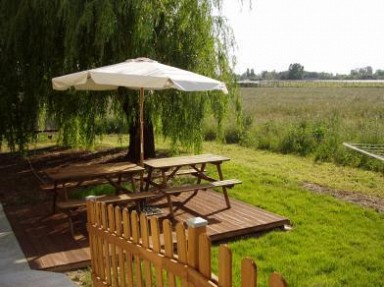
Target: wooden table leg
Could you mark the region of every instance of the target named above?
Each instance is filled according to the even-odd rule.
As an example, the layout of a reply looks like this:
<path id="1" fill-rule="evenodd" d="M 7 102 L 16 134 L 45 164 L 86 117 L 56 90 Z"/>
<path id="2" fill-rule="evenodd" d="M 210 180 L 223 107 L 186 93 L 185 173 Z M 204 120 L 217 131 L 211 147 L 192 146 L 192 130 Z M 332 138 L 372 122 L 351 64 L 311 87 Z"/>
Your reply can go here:
<path id="1" fill-rule="evenodd" d="M 200 171 L 201 175 L 205 169 L 206 165 L 206 163 L 204 163 L 202 164 L 200 169 L 198 168 L 196 168 Z M 202 179 L 199 173 L 197 175 L 197 184 L 200 184 Z M 194 190 L 193 196 L 196 196 L 198 192 L 198 189 Z"/>
<path id="2" fill-rule="evenodd" d="M 130 179 L 133 193 L 134 192 L 136 192 L 136 188 L 134 179 L 134 175 L 132 175 L 134 174 L 130 175 Z"/>
<path id="3" fill-rule="evenodd" d="M 55 213 L 56 213 L 56 209 L 57 193 L 57 183 L 55 180 L 54 184 L 53 197 L 52 208 L 52 212 Z"/>
<path id="4" fill-rule="evenodd" d="M 170 215 L 173 219 L 174 216 L 173 207 L 171 196 L 172 195 L 166 194 L 167 201 L 169 209 Z M 164 169 L 161 170 L 162 176 L 162 185 L 161 183 L 162 188 L 166 188 L 167 186 L 168 178 L 166 174 L 166 170 Z"/>
<path id="5" fill-rule="evenodd" d="M 231 207 L 227 191 L 227 189 L 224 185 L 222 188 L 224 195 L 225 201 L 228 208 L 232 208 Z M 224 180 L 221 168 L 221 163 L 217 163 L 219 164 L 216 164 L 217 170 L 219 177 L 220 180 Z"/>
<path id="6" fill-rule="evenodd" d="M 205 169 L 206 165 L 206 163 L 204 163 L 201 165 L 200 172 L 201 173 L 203 173 Z M 199 175 L 197 182 L 197 184 L 200 184 L 201 183 L 201 179 L 202 179 Z"/>
<path id="7" fill-rule="evenodd" d="M 162 176 L 162 186 L 163 188 L 167 187 L 167 184 L 168 178 L 166 174 L 166 170 L 164 169 L 161 170 Z"/>
<path id="8" fill-rule="evenodd" d="M 152 179 L 152 174 L 153 170 L 154 169 L 150 168 L 148 170 L 147 178 L 146 182 L 145 191 L 148 191 L 149 189 L 150 183 Z M 141 174 L 143 174 L 142 172 Z"/>
<path id="9" fill-rule="evenodd" d="M 173 206 L 171 198 L 171 195 L 168 194 L 166 195 L 169 209 L 170 213 L 170 216 L 173 218 L 174 217 Z"/>
<path id="10" fill-rule="evenodd" d="M 121 186 L 122 176 L 122 174 L 119 174 L 118 177 L 118 181 L 117 182 L 118 186 Z M 117 195 L 121 192 L 120 191 L 119 189 L 115 189 L 115 195 Z"/>

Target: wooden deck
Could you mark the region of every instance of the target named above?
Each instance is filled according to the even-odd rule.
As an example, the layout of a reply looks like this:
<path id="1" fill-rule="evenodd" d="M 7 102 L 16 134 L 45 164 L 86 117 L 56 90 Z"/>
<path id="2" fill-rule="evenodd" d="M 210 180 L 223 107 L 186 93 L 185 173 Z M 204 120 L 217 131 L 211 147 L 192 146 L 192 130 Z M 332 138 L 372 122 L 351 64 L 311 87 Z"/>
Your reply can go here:
<path id="1" fill-rule="evenodd" d="M 75 226 L 75 237 L 71 236 L 68 227 L 68 223 L 65 214 L 59 214 L 50 215 L 50 204 L 37 206 L 20 208 L 7 208 L 6 213 L 22 249 L 32 269 L 59 271 L 65 271 L 88 266 L 90 261 L 87 234 L 85 228 L 85 218 L 80 218 Z M 224 201 L 223 194 L 210 191 L 200 191 L 196 196 L 191 197 L 192 193 L 188 192 L 172 197 L 175 213 L 174 221 L 185 221 L 189 218 L 199 216 L 205 218 L 208 222 L 207 233 L 213 241 L 226 240 L 263 231 L 269 230 L 289 224 L 288 219 L 231 198 L 231 208 L 227 209 Z M 150 204 L 163 209 L 163 214 L 159 217 L 163 219 L 168 217 L 169 211 L 165 199 Z"/>

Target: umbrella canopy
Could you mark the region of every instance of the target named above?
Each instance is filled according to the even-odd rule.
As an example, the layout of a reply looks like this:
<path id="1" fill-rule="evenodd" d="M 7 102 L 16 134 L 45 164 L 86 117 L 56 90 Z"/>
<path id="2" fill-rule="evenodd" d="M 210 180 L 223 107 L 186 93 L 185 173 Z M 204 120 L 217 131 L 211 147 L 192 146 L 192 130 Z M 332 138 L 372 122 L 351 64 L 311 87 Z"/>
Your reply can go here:
<path id="1" fill-rule="evenodd" d="M 217 90 L 228 93 L 225 83 L 192 72 L 169 66 L 147 58 L 137 58 L 113 65 L 97 68 L 58 77 L 52 79 L 53 89 L 63 91 L 72 87 L 78 90 L 93 90 L 97 91 L 108 90 L 114 90 L 119 87 L 123 87 L 140 90 L 140 162 L 142 165 L 144 159 L 143 136 L 143 112 L 144 90 L 154 90 L 175 89 L 183 91 L 204 91 Z"/>
<path id="2" fill-rule="evenodd" d="M 227 94 L 228 92 L 224 83 L 195 73 L 170 66 L 145 58 L 133 59 L 117 64 L 88 70 L 54 78 L 52 80 L 54 90 L 66 90 L 72 87 L 78 90 L 113 90 L 119 87 L 126 87 L 132 89 L 160 90 L 167 89 L 175 89 L 183 91 L 197 91 L 220 90 Z"/>

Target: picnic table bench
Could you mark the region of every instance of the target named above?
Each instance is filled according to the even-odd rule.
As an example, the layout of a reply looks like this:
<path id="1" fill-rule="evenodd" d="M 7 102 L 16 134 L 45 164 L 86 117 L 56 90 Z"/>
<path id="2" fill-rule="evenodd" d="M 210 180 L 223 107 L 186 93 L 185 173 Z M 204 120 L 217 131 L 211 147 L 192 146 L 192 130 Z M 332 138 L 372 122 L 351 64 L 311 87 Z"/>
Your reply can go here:
<path id="1" fill-rule="evenodd" d="M 115 189 L 115 195 L 101 196 L 97 196 L 96 200 L 102 201 L 108 203 L 127 203 L 132 201 L 137 203 L 145 199 L 154 197 L 156 193 L 148 192 L 141 193 L 136 191 L 134 176 L 140 176 L 144 173 L 144 168 L 130 162 L 121 162 L 117 163 L 90 164 L 86 165 L 74 165 L 57 168 L 53 168 L 45 170 L 46 174 L 51 181 L 51 183 L 41 185 L 42 190 L 53 191 L 52 207 L 53 213 L 58 209 L 68 216 L 69 228 L 73 236 L 73 226 L 72 217 L 76 214 L 78 209 L 86 206 L 86 199 L 68 199 L 67 191 L 72 189 L 103 184 L 111 184 Z M 122 186 L 122 182 L 131 181 L 132 191 Z M 58 200 L 58 195 L 59 191 L 64 191 L 64 200 Z M 124 194 L 118 194 L 121 192 L 127 192 Z"/>
<path id="2" fill-rule="evenodd" d="M 218 187 L 222 188 L 224 198 L 227 208 L 231 207 L 227 191 L 227 188 L 231 188 L 235 185 L 241 183 L 241 181 L 235 179 L 225 180 L 222 172 L 221 165 L 223 162 L 231 160 L 229 158 L 222 156 L 210 154 L 199 154 L 201 155 L 184 156 L 144 160 L 144 166 L 147 171 L 145 190 L 148 190 L 150 186 L 153 186 L 166 196 L 171 216 L 173 217 L 174 215 L 171 196 L 183 192 L 194 191 L 194 195 L 200 190 L 205 190 Z M 197 178 L 197 183 L 193 184 L 171 187 L 168 182 L 177 175 L 182 174 L 184 170 Z M 217 169 L 218 179 L 211 177 L 206 174 L 206 168 L 208 164 L 214 165 Z M 202 180 L 208 181 L 208 183 L 201 183 Z M 156 182 L 156 178 L 160 180 L 160 183 Z"/>
<path id="3" fill-rule="evenodd" d="M 143 173 L 145 169 L 133 163 L 127 162 L 121 162 L 119 163 L 91 164 L 89 165 L 73 165 L 60 168 L 54 168 L 45 170 L 46 174 L 51 181 L 49 184 L 44 184 L 41 186 L 43 190 L 50 190 L 53 192 L 52 209 L 55 213 L 58 194 L 60 190 L 65 190 L 65 200 L 67 200 L 67 190 L 88 186 L 103 184 L 107 183 L 112 185 L 115 189 L 117 194 L 121 191 L 129 191 L 120 184 L 127 178 L 131 181 L 133 193 L 136 191 L 134 180 L 134 177 Z"/>

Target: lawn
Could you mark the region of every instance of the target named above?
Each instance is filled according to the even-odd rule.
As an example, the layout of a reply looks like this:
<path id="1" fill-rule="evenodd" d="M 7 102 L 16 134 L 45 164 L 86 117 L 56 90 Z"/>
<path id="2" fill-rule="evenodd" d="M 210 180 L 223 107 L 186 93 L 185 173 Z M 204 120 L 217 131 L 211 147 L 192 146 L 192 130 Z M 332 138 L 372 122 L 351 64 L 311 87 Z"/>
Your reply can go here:
<path id="1" fill-rule="evenodd" d="M 291 220 L 293 227 L 291 231 L 274 231 L 258 236 L 236 240 L 229 243 L 234 253 L 236 274 L 240 274 L 239 265 L 242 257 L 250 257 L 256 261 L 260 272 L 259 277 L 260 286 L 266 286 L 268 273 L 275 271 L 281 272 L 287 280 L 290 286 L 384 286 L 384 219 L 384 215 L 352 203 L 345 202 L 328 195 L 314 193 L 302 187 L 302 183 L 307 181 L 337 189 L 372 194 L 384 198 L 382 189 L 383 179 L 380 174 L 357 169 L 340 167 L 330 164 L 315 164 L 312 159 L 286 155 L 281 155 L 244 148 L 234 145 L 223 145 L 206 143 L 203 151 L 229 156 L 232 160 L 224 166 L 226 176 L 242 179 L 243 184 L 230 191 L 230 196 L 287 217 Z"/>

